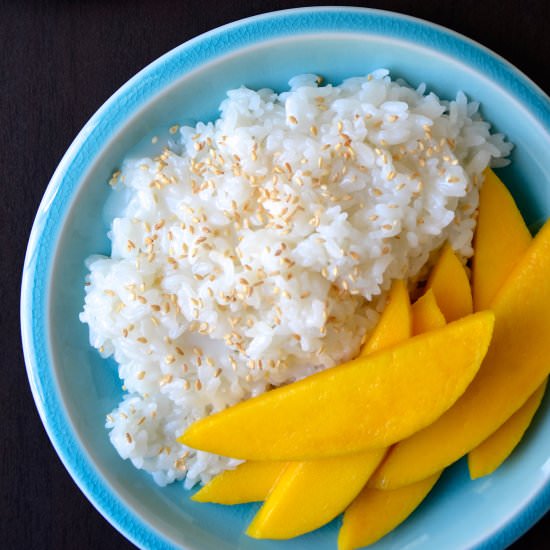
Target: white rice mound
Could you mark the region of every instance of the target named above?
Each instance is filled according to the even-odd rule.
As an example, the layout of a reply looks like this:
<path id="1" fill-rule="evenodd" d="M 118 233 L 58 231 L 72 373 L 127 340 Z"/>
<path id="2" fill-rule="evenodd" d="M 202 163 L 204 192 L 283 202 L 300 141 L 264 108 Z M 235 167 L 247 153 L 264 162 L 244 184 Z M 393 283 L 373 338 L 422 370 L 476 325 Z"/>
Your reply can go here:
<path id="1" fill-rule="evenodd" d="M 338 86 L 320 86 L 316 75 L 301 75 L 290 80 L 290 90 L 279 95 L 270 89 L 255 91 L 243 87 L 227 92 L 218 121 L 171 129 L 170 145 L 155 158 L 128 158 L 110 183 L 128 193 L 127 207 L 112 221 L 112 256 L 90 258 L 82 322 L 89 324 L 90 342 L 104 357 L 113 356 L 118 364 L 124 394 L 120 405 L 106 417 L 111 441 L 121 457 L 149 472 L 160 486 L 186 477 L 187 488 L 239 463 L 235 460 L 189 449 L 175 440 L 192 422 L 248 398 L 352 358 L 376 322 L 392 280 L 406 278 L 412 283 L 422 276 L 443 242 L 448 241 L 465 262 L 470 255 L 482 171 L 490 164 L 502 166 L 512 147 L 479 116 L 478 105 L 459 92 L 454 101 L 442 101 L 422 85 L 415 90 L 402 81 L 392 81 L 387 70 L 378 70 L 363 78 L 350 78 Z"/>

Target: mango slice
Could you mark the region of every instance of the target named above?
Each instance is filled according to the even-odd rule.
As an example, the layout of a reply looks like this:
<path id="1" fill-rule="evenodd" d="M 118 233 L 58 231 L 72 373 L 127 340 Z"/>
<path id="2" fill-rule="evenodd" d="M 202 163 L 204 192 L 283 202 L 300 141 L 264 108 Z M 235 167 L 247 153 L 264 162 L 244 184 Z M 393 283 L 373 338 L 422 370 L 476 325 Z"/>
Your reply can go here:
<path id="1" fill-rule="evenodd" d="M 473 310 L 471 289 L 467 273 L 464 267 L 449 244 L 445 244 L 441 254 L 428 279 L 427 290 L 431 289 L 434 293 L 437 303 L 447 322 L 451 322 L 470 314 Z"/>
<path id="2" fill-rule="evenodd" d="M 390 491 L 385 491 L 366 487 L 346 511 L 338 539 L 338 550 L 350 550 L 369 545 L 377 541 L 404 521 L 420 504 L 431 490 L 439 478 L 440 472 L 424 480 Z"/>
<path id="3" fill-rule="evenodd" d="M 520 441 L 530 424 L 542 400 L 547 385 L 545 381 L 518 411 L 511 416 L 502 426 L 480 445 L 468 453 L 468 465 L 471 479 L 476 479 L 492 473 L 498 468 L 511 453 Z"/>
<path id="4" fill-rule="evenodd" d="M 479 215 L 474 240 L 474 251 L 472 270 L 472 285 L 474 306 L 476 311 L 488 308 L 496 294 L 514 267 L 528 248 L 532 239 L 530 234 L 512 196 L 498 177 L 490 169 L 485 172 L 485 179 L 480 192 Z"/>
<path id="5" fill-rule="evenodd" d="M 193 495 L 192 500 L 199 502 L 207 502 L 230 505 L 249 502 L 262 501 L 266 499 L 270 491 L 286 466 L 287 462 L 260 462 L 251 461 L 240 464 L 235 470 L 227 470 L 218 475 Z"/>
<path id="6" fill-rule="evenodd" d="M 407 339 L 411 336 L 411 308 L 408 291 L 404 281 L 400 280 L 394 282 L 390 291 L 387 304 L 384 309 L 380 319 L 369 339 L 363 347 L 359 356 L 365 356 L 375 351 L 387 348 L 392 345 Z"/>
<path id="7" fill-rule="evenodd" d="M 370 452 L 306 462 L 290 462 L 272 490 L 268 498 L 247 529 L 247 534 L 254 538 L 285 539 L 295 537 L 315 529 L 330 521 L 344 510 L 360 491 L 385 454 L 385 449 Z"/>
<path id="8" fill-rule="evenodd" d="M 382 448 L 354 455 L 313 461 L 291 463 L 276 485 L 250 526 L 248 532 L 252 537 L 286 539 L 316 529 L 329 522 L 346 508 L 359 492 L 385 455 L 386 449 Z M 373 333 L 361 352 L 365 355 L 391 346 L 409 338 L 411 334 L 411 307 L 407 289 L 403 281 L 395 281 L 390 292 L 388 302 Z"/>
<path id="9" fill-rule="evenodd" d="M 416 335 L 445 326 L 446 322 L 445 318 L 440 310 L 436 300 L 435 295 L 432 289 L 428 289 L 426 293 L 419 298 L 412 306 L 412 334 Z"/>
<path id="10" fill-rule="evenodd" d="M 390 451 L 385 461 L 373 476 L 372 481 L 379 488 L 397 488 L 425 478 L 455 461 L 484 441 L 521 407 L 550 373 L 550 313 L 550 222 L 547 222 L 537 235 L 496 296 L 492 306 L 495 316 L 494 336 L 482 366 L 474 380 L 460 399 L 434 423 L 398 444 Z"/>
<path id="11" fill-rule="evenodd" d="M 494 315 L 487 311 L 474 314 L 434 331 L 414 337 L 389 349 L 356 359 L 246 401 L 192 424 L 178 440 L 187 446 L 237 458 L 261 460 L 306 460 L 346 454 L 390 445 L 430 424 L 452 405 L 465 390 L 476 373 L 488 348 L 493 329 Z"/>

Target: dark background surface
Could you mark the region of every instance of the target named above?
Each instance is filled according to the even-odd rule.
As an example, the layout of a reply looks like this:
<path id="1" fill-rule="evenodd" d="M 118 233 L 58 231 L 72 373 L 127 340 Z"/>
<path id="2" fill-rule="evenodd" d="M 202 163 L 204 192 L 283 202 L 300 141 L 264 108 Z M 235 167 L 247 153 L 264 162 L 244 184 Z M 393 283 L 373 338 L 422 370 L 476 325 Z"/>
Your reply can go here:
<path id="1" fill-rule="evenodd" d="M 41 424 L 26 379 L 19 334 L 19 284 L 25 249 L 35 212 L 49 180 L 62 155 L 85 122 L 118 87 L 155 58 L 196 35 L 227 22 L 270 10 L 310 5 L 335 5 L 341 2 L 255 1 L 250 0 L 156 1 L 74 1 L 40 3 L 0 0 L 0 183 L 3 195 L 0 204 L 0 318 L 2 341 L 0 392 L 0 549 L 129 549 L 133 547 L 96 512 L 67 474 L 54 451 Z M 433 0 L 414 1 L 398 0 L 353 3 L 407 13 L 439 23 L 477 40 L 512 62 L 549 94 L 550 4 L 545 0 L 469 0 L 455 1 Z M 548 515 L 514 545 L 513 550 L 549 548 L 547 533 L 550 521 Z"/>

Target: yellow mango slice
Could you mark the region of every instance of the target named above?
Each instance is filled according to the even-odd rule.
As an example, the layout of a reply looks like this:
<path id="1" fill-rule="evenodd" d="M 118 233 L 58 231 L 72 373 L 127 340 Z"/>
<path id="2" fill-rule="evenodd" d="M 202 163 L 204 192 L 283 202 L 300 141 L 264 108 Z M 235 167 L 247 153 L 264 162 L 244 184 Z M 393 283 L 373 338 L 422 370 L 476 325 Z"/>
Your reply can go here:
<path id="1" fill-rule="evenodd" d="M 550 372 L 550 257 L 550 224 L 548 221 L 537 235 L 496 296 L 492 306 L 495 316 L 494 334 L 488 353 L 478 374 L 460 399 L 434 423 L 396 445 L 370 481 L 380 488 L 396 488 L 425 478 L 455 461 L 474 448 L 493 433 L 524 404 Z"/>
<path id="2" fill-rule="evenodd" d="M 404 281 L 398 280 L 393 283 L 387 302 L 380 319 L 369 339 L 363 347 L 359 356 L 365 356 L 375 351 L 389 347 L 406 339 L 411 336 L 411 307 L 407 288 Z"/>
<path id="3" fill-rule="evenodd" d="M 493 329 L 494 315 L 487 311 L 471 315 L 437 330 L 417 336 L 395 346 L 324 371 L 283 387 L 278 388 L 198 421 L 191 425 L 178 440 L 187 446 L 237 458 L 263 460 L 306 460 L 339 455 L 388 446 L 430 424 L 454 403 L 474 377 L 487 350 Z"/>
<path id="4" fill-rule="evenodd" d="M 346 508 L 364 486 L 367 480 L 378 466 L 387 451 L 382 448 L 354 455 L 306 462 L 292 462 L 274 487 L 272 492 L 254 519 L 248 530 L 249 535 L 256 538 L 268 538 L 287 539 L 314 530 L 329 522 Z M 408 292 L 403 281 L 395 281 L 392 287 L 387 304 L 373 333 L 361 352 L 365 355 L 391 346 L 409 338 L 411 334 L 411 310 Z"/>
<path id="5" fill-rule="evenodd" d="M 473 310 L 471 290 L 468 276 L 464 267 L 449 244 L 446 244 L 443 248 L 440 257 L 432 270 L 428 279 L 427 290 L 431 289 L 434 293 L 437 303 L 447 322 L 451 322 L 472 313 Z"/>
<path id="6" fill-rule="evenodd" d="M 502 426 L 480 445 L 471 451 L 468 456 L 468 465 L 471 479 L 476 479 L 492 473 L 498 468 L 511 453 L 520 441 L 530 424 L 542 400 L 546 387 L 546 380 L 518 411 L 511 416 Z"/>
<path id="7" fill-rule="evenodd" d="M 440 472 L 424 480 L 390 491 L 385 491 L 366 487 L 346 511 L 338 539 L 338 550 L 351 550 L 372 544 L 377 541 L 400 524 L 417 508 L 427 495 L 440 477 Z"/>
<path id="8" fill-rule="evenodd" d="M 438 306 L 433 289 L 428 289 L 426 293 L 419 298 L 412 306 L 412 334 L 416 335 L 443 327 L 446 323 L 446 320 Z"/>
<path id="9" fill-rule="evenodd" d="M 485 172 L 485 178 L 480 193 L 479 213 L 474 240 L 474 251 L 472 270 L 472 286 L 474 306 L 476 311 L 488 308 L 496 294 L 514 267 L 528 248 L 532 239 L 523 219 L 511 195 L 506 187 L 490 169 Z"/>
<path id="10" fill-rule="evenodd" d="M 247 529 L 247 534 L 254 538 L 285 539 L 295 537 L 315 529 L 330 521 L 344 510 L 360 491 L 385 454 L 385 449 L 370 452 L 306 462 L 290 462 L 272 490 L 268 498 Z"/>
<path id="11" fill-rule="evenodd" d="M 229 505 L 249 502 L 262 501 L 266 499 L 271 489 L 286 466 L 287 462 L 271 462 L 267 461 L 261 462 L 250 461 L 240 464 L 235 470 L 227 470 L 218 475 L 193 495 L 192 500 L 199 502 L 209 502 Z"/>

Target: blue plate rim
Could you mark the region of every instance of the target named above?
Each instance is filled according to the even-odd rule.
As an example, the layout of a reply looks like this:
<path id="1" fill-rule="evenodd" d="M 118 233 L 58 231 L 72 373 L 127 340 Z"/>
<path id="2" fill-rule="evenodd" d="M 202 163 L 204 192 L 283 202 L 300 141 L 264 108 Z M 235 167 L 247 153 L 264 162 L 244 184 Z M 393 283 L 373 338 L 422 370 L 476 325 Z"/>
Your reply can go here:
<path id="1" fill-rule="evenodd" d="M 66 216 L 78 191 L 80 182 L 93 164 L 93 160 L 106 143 L 122 128 L 127 115 L 134 115 L 164 88 L 194 69 L 234 51 L 262 42 L 284 37 L 298 30 L 305 34 L 325 32 L 364 33 L 411 41 L 432 49 L 434 44 L 444 45 L 442 52 L 474 67 L 492 67 L 491 79 L 515 98 L 550 134 L 550 98 L 529 78 L 499 55 L 474 41 L 442 26 L 404 14 L 367 8 L 335 6 L 331 7 L 301 8 L 270 12 L 233 22 L 198 36 L 168 52 L 144 68 L 114 93 L 92 117 L 79 133 L 65 154 L 50 181 L 38 210 L 29 240 L 23 272 L 21 296 L 21 327 L 24 355 L 30 387 L 42 421 L 58 455 L 75 482 L 98 511 L 124 536 L 141 548 L 178 548 L 170 540 L 140 518 L 136 512 L 127 508 L 122 500 L 100 476 L 78 437 L 63 404 L 51 358 L 48 322 L 49 310 L 48 292 L 58 239 Z M 513 542 L 550 509 L 550 484 L 547 484 L 520 513 L 471 548 L 479 549 L 505 547 Z M 147 82 L 147 94 L 135 94 Z"/>

